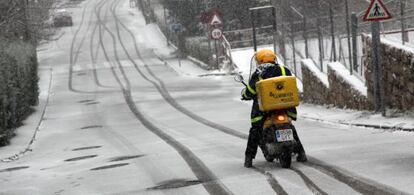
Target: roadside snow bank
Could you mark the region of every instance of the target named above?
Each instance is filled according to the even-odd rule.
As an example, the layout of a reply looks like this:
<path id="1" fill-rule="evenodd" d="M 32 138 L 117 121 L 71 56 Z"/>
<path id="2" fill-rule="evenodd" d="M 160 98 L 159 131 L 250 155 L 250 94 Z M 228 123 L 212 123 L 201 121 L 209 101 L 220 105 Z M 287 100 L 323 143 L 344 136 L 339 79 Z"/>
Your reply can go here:
<path id="1" fill-rule="evenodd" d="M 36 111 L 23 121 L 23 125 L 15 130 L 16 136 L 10 140 L 10 145 L 6 146 L 0 148 L 0 162 L 9 162 L 17 160 L 23 155 L 27 152 L 32 150 L 31 148 L 36 138 L 37 133 L 40 129 L 49 99 L 49 96 L 51 88 L 52 76 L 52 69 L 43 69 L 39 68 L 39 102 L 38 106 L 33 107 Z M 39 55 L 42 56 L 42 54 Z"/>
<path id="2" fill-rule="evenodd" d="M 304 103 L 298 107 L 298 117 L 307 120 L 322 122 L 323 123 L 344 125 L 357 126 L 369 128 L 382 129 L 392 131 L 414 131 L 414 117 L 408 115 L 400 116 L 392 117 L 394 118 L 380 116 L 382 114 L 377 114 L 373 112 L 365 111 L 359 111 L 347 109 L 332 108 L 330 107 Z"/>

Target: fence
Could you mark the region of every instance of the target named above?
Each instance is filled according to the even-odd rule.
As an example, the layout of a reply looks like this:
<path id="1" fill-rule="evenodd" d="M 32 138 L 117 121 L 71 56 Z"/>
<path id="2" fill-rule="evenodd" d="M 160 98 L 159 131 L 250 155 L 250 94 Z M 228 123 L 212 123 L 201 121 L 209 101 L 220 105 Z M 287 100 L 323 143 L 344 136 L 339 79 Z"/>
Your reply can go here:
<path id="1" fill-rule="evenodd" d="M 289 66 L 296 75 L 301 79 L 301 72 L 300 61 L 305 58 L 311 58 L 322 72 L 326 72 L 328 63 L 334 61 L 338 61 L 348 68 L 351 73 L 364 80 L 364 68 L 362 65 L 365 59 L 362 52 L 362 46 L 361 33 L 371 33 L 371 26 L 369 22 L 362 22 L 362 18 L 369 4 L 369 1 L 351 0 L 300 0 L 282 1 L 276 4 L 276 0 L 272 1 L 277 10 L 277 47 L 280 57 L 287 66 Z M 382 36 L 405 45 L 414 47 L 414 2 L 407 0 L 388 0 L 385 4 L 393 16 L 393 19 L 385 21 L 381 23 L 382 31 Z M 252 46 L 252 29 L 239 29 L 241 30 L 226 31 L 225 34 L 232 46 L 235 48 Z M 259 45 L 269 44 L 273 44 L 272 30 L 272 26 L 262 23 L 258 24 L 257 37 Z"/>
<path id="2" fill-rule="evenodd" d="M 231 44 L 230 44 L 225 36 L 223 36 L 223 39 L 221 41 L 221 46 L 223 50 L 223 60 L 225 68 L 230 72 L 234 71 L 236 68 L 236 66 L 233 61 L 232 53 L 232 49 Z"/>
<path id="3" fill-rule="evenodd" d="M 295 6 L 291 4 L 285 5 L 284 11 L 281 15 L 282 18 L 288 18 L 289 22 L 285 23 L 279 24 L 281 33 L 289 35 L 284 37 L 284 41 L 278 44 L 286 44 L 285 63 L 292 66 L 291 67 L 300 78 L 301 75 L 298 61 L 304 58 L 310 58 L 318 65 L 321 71 L 326 72 L 327 64 L 333 61 L 339 61 L 349 69 L 350 73 L 355 75 L 364 81 L 364 68 L 362 65 L 365 58 L 362 53 L 362 43 L 360 33 L 371 33 L 371 26 L 369 22 L 361 22 L 363 15 L 368 4 L 360 7 L 354 7 L 352 11 L 358 12 L 352 14 L 348 3 L 354 3 L 353 1 L 347 0 L 335 5 L 327 1 L 319 0 L 318 5 L 315 11 L 318 15 L 310 14 L 306 7 Z M 392 0 L 385 3 L 393 15 L 393 19 L 382 22 L 382 36 L 392 39 L 403 44 L 410 45 L 414 43 L 414 8 L 414 3 L 403 0 Z"/>
<path id="4" fill-rule="evenodd" d="M 170 25 L 179 21 L 170 15 L 168 10 L 164 7 L 161 0 L 153 0 L 151 4 L 143 3 L 143 5 L 146 9 L 147 14 L 144 13 L 144 15 L 147 19 L 148 22 L 153 21 L 157 23 L 161 30 L 167 38 L 167 45 L 171 43 L 180 47 L 180 50 L 191 56 L 196 58 L 204 63 L 209 65 L 208 69 L 219 69 L 226 70 L 230 72 L 234 71 L 235 67 L 231 54 L 232 45 L 228 42 L 225 36 L 221 39 L 217 41 L 217 44 L 214 44 L 214 41 L 210 40 L 209 29 L 205 24 L 204 27 L 204 31 L 207 32 L 203 35 L 193 36 L 189 36 L 185 28 L 182 33 L 179 33 L 181 39 L 178 38 L 178 34 L 171 32 Z M 219 65 L 218 68 L 216 64 L 216 59 L 215 50 L 217 49 Z M 180 40 L 185 42 L 180 44 Z"/>

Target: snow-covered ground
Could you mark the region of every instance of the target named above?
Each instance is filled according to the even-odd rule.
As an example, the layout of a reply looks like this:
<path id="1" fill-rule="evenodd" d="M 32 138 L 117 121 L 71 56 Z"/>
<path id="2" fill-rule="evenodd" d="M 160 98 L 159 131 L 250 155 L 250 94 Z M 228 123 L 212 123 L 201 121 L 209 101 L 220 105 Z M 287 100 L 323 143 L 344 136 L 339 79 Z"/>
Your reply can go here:
<path id="1" fill-rule="evenodd" d="M 405 132 L 360 128 L 345 123 L 349 122 L 380 123 L 379 120 L 389 120 L 377 116 L 349 110 L 341 110 L 305 104 L 299 106 L 299 119 L 295 124 L 310 159 L 308 164 L 293 162 L 292 169 L 283 169 L 275 163 L 267 163 L 260 153 L 254 162 L 255 169 L 247 169 L 243 167 L 244 152 L 248 130 L 250 126 L 250 103 L 240 101 L 241 85 L 233 80 L 232 76 L 205 76 L 206 72 L 185 59 L 180 66 L 163 39 L 162 34 L 152 25 L 146 25 L 140 13 L 129 7 L 129 1 L 106 0 L 92 0 L 81 3 L 81 8 L 73 8 L 75 27 L 62 29 L 65 33 L 59 40 L 44 47 L 39 56 L 41 63 L 41 104 L 34 115 L 17 131 L 18 135 L 11 146 L 0 148 L 0 159 L 4 159 L 26 148 L 40 121 L 40 129 L 30 151 L 18 158 L 0 162 L 0 194 L 205 194 L 360 194 L 414 192 L 412 169 L 414 134 Z M 94 14 L 98 7 L 103 21 L 98 21 Z M 46 108 L 45 116 L 37 114 Z M 117 15 L 125 27 L 115 20 Z M 118 5 L 116 13 L 110 11 Z M 250 54 L 245 54 L 244 58 L 251 58 Z M 137 44 L 139 52 L 134 51 Z M 94 28 L 98 24 L 106 25 Z M 398 124 L 392 120 L 389 124 Z M 46 105 L 48 94 L 50 99 Z"/>

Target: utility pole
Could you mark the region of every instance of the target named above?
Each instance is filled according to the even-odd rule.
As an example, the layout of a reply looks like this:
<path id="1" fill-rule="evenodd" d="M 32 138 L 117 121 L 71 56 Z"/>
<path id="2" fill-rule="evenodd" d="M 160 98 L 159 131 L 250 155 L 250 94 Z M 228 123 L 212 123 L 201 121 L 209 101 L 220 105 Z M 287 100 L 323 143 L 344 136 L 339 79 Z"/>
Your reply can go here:
<path id="1" fill-rule="evenodd" d="M 350 20 L 349 11 L 349 0 L 345 0 L 346 17 L 346 22 L 347 34 L 348 50 L 349 65 L 350 71 L 351 76 L 353 73 L 353 67 L 351 51 L 351 44 L 350 27 L 350 23 L 349 18 Z"/>
<path id="2" fill-rule="evenodd" d="M 333 54 L 333 61 L 337 61 L 336 45 L 335 34 L 334 28 L 333 11 L 332 5 L 333 4 L 329 3 L 329 14 L 331 26 L 331 34 L 332 44 L 332 48 L 331 50 Z"/>
<path id="3" fill-rule="evenodd" d="M 208 24 L 205 24 L 206 38 L 207 36 L 208 44 L 208 62 L 211 67 L 212 65 L 210 61 L 213 61 L 211 60 L 212 54 L 212 45 L 210 37 L 209 29 Z M 209 6 L 209 2 L 208 1 L 210 0 L 205 0 L 203 1 L 205 5 L 205 12 L 208 12 L 210 8 Z"/>
<path id="4" fill-rule="evenodd" d="M 277 26 L 276 10 L 276 9 L 273 5 L 272 8 L 273 6 L 272 11 L 273 23 L 272 21 L 273 29 L 273 43 L 274 51 L 276 54 L 277 50 L 277 29 L 278 31 Z"/>
<path id="5" fill-rule="evenodd" d="M 358 70 L 360 69 L 358 63 L 358 49 L 357 42 L 358 22 L 358 18 L 356 14 L 356 13 L 353 12 L 351 17 L 352 31 L 352 63 L 353 67 L 351 68 L 350 69 L 360 73 L 361 74 L 363 73 Z"/>
<path id="6" fill-rule="evenodd" d="M 408 34 L 406 30 L 405 19 L 405 10 L 406 0 L 400 0 L 400 5 L 401 19 L 401 23 L 402 39 L 402 43 L 404 46 L 405 42 L 408 42 L 409 41 Z"/>
<path id="7" fill-rule="evenodd" d="M 23 38 L 25 42 L 30 42 L 31 39 L 29 26 L 28 17 L 28 7 L 29 3 L 28 0 L 20 0 L 19 4 L 20 3 L 21 4 L 20 6 L 23 10 L 23 17 L 24 29 L 25 29 Z"/>
<path id="8" fill-rule="evenodd" d="M 383 71 L 384 69 L 381 63 L 381 54 L 380 21 L 386 20 L 392 18 L 392 16 L 385 6 L 381 0 L 372 0 L 371 3 L 366 12 L 363 19 L 365 21 L 372 21 L 371 25 L 372 27 L 372 61 L 373 75 L 372 75 L 374 82 L 374 86 L 375 108 L 376 112 L 381 112 L 384 117 L 386 115 L 386 111 L 385 92 L 383 80 Z"/>
<path id="9" fill-rule="evenodd" d="M 385 115 L 385 109 L 384 88 L 382 76 L 383 70 L 381 65 L 380 44 L 380 23 L 379 21 L 375 21 L 373 22 L 372 23 L 372 45 L 373 67 L 374 86 L 375 104 L 375 109 L 377 112 L 381 112 L 384 117 Z"/>
<path id="10" fill-rule="evenodd" d="M 253 35 L 253 44 L 254 52 L 258 51 L 257 50 L 256 32 L 255 15 L 254 17 L 255 12 L 251 11 L 250 12 L 252 25 Z"/>
<path id="11" fill-rule="evenodd" d="M 324 53 L 323 46 L 323 36 L 321 26 L 321 19 L 320 8 L 319 8 L 321 4 L 320 5 L 320 0 L 318 0 L 317 3 L 318 3 L 317 10 L 318 15 L 316 20 L 317 30 L 318 41 L 319 57 L 320 69 L 322 73 L 323 71 Z"/>

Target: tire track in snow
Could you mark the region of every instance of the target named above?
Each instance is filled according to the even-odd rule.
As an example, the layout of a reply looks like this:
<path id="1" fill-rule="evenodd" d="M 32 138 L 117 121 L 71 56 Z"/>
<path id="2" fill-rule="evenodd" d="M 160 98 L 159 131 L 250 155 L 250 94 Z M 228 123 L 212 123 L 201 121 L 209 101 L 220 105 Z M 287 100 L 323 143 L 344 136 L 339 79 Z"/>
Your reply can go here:
<path id="1" fill-rule="evenodd" d="M 79 54 L 87 36 L 83 36 L 79 44 L 75 50 L 75 43 L 82 28 L 85 19 L 86 9 L 90 3 L 88 3 L 83 10 L 80 23 L 77 29 L 74 34 L 71 45 L 70 52 L 69 73 L 68 88 L 72 91 L 77 93 L 90 94 L 94 94 L 98 91 L 86 91 L 75 89 L 73 86 L 73 69 L 78 60 Z M 105 86 L 100 83 L 98 77 L 96 63 L 96 59 L 98 55 L 99 46 L 94 55 L 93 48 L 93 41 L 95 38 L 95 33 L 99 25 L 95 22 L 92 26 L 92 19 L 94 14 L 90 14 L 89 18 L 89 22 L 85 32 L 85 34 L 89 32 L 93 25 L 93 29 L 91 33 L 90 42 L 90 57 L 92 64 L 92 69 L 93 79 L 96 85 L 100 87 L 108 88 L 112 88 L 114 87 Z M 95 8 L 100 7 L 104 1 L 100 1 L 94 5 Z"/>
<path id="2" fill-rule="evenodd" d="M 362 193 L 369 193 L 371 189 L 377 194 L 394 194 L 404 194 L 404 192 L 399 191 L 389 186 L 373 181 L 368 181 L 351 173 L 344 174 L 337 168 L 333 166 L 316 159 L 309 156 L 311 160 L 307 163 L 305 163 L 306 166 L 310 166 L 312 165 L 317 166 L 319 170 L 323 172 L 350 187 L 356 191 Z M 146 63 L 144 61 L 144 66 L 148 72 L 154 79 L 158 81 L 159 85 L 153 81 L 150 81 L 147 76 L 143 74 L 141 70 L 137 66 L 136 68 L 141 75 L 147 80 L 154 84 L 157 89 L 165 100 L 171 105 L 179 111 L 198 122 L 227 134 L 233 136 L 243 139 L 247 139 L 248 135 L 220 124 L 218 124 L 202 117 L 201 117 L 180 105 L 169 93 L 163 81 L 155 75 Z M 300 170 L 296 169 L 296 173 L 302 178 L 311 191 L 321 194 L 327 194 L 323 191 L 304 174 Z M 122 22 L 119 23 L 130 33 L 134 40 L 135 45 L 135 49 L 138 56 L 143 62 L 143 59 L 137 47 L 135 38 L 133 32 L 128 29 Z M 277 189 L 279 188 L 275 182 L 272 182 L 272 188 Z M 260 172 L 266 172 L 260 168 L 255 168 Z M 160 58 L 161 61 L 165 61 L 163 60 Z"/>
<path id="3" fill-rule="evenodd" d="M 399 194 L 404 195 L 402 194 L 409 194 L 389 186 L 379 184 L 375 181 L 351 174 L 344 170 L 340 168 L 335 167 L 331 165 L 328 165 L 321 161 L 312 157 L 309 157 L 309 161 L 304 164 L 307 165 L 335 178 L 339 181 L 346 184 L 356 191 L 362 194 L 388 195 Z"/>
<path id="4" fill-rule="evenodd" d="M 100 131 L 103 137 L 118 150 L 122 152 L 126 152 L 129 154 L 143 154 L 132 142 L 120 133 L 106 125 L 104 125 L 103 131 Z M 101 10 L 102 8 L 108 0 L 101 0 L 100 4 L 94 8 L 94 11 L 98 21 L 99 48 L 102 50 L 104 56 L 108 63 L 110 63 L 110 69 L 114 69 L 114 64 L 113 66 L 109 58 L 102 39 L 102 22 L 100 18 Z M 146 163 L 142 164 L 136 161 L 133 161 L 133 164 L 137 167 L 143 168 L 145 170 L 150 170 L 152 172 L 158 168 L 151 163 L 149 164 Z M 90 169 L 93 170 L 103 170 L 99 167 Z M 111 164 L 109 165 L 105 165 L 102 167 L 111 167 L 115 165 Z M 105 19 L 107 16 L 108 9 L 104 15 Z M 163 175 L 159 172 L 156 172 L 155 175 Z M 126 149 L 120 149 L 124 147 Z M 112 70 L 110 71 L 116 71 Z M 117 77 L 117 75 L 114 76 Z M 106 121 L 101 121 L 104 122 Z"/>
<path id="5" fill-rule="evenodd" d="M 381 195 L 396 194 L 408 194 L 398 190 L 390 186 L 385 185 L 372 180 L 366 179 L 349 172 L 346 173 L 338 168 L 334 166 L 319 160 L 308 155 L 309 161 L 303 165 L 310 166 L 316 168 L 327 175 L 332 177 L 350 187 L 354 190 L 363 194 L 377 194 Z M 174 104 L 178 104 L 177 109 L 181 111 L 185 114 L 194 119 L 201 118 L 201 120 L 195 120 L 204 123 L 210 123 L 206 126 L 209 126 L 224 133 L 247 140 L 248 136 L 247 134 L 240 133 L 239 131 L 226 127 L 203 118 L 186 109 L 180 110 L 181 105 L 179 105 L 172 97 L 173 103 L 172 104 L 175 108 Z M 298 169 L 291 169 L 296 172 L 303 180 L 309 189 L 316 194 L 328 194 L 319 187 L 308 177 Z M 147 65 L 144 66 L 155 79 L 160 82 L 161 88 L 163 90 L 168 94 L 167 96 L 171 97 L 164 84 L 162 80 L 156 77 Z M 260 172 L 265 171 L 260 168 L 256 167 Z M 273 188 L 277 190 L 277 187 Z M 163 60 L 160 58 L 161 61 L 165 61 Z"/>
<path id="6" fill-rule="evenodd" d="M 78 37 L 78 35 L 80 31 L 82 28 L 85 18 L 86 10 L 88 7 L 90 0 L 85 6 L 85 7 L 82 12 L 81 19 L 81 20 L 76 31 L 75 32 L 71 42 L 70 53 L 69 58 L 70 56 L 69 63 L 69 70 L 68 87 L 70 91 L 78 93 L 92 93 L 94 92 L 89 92 L 78 90 L 73 88 L 73 67 L 75 64 L 78 58 L 81 46 L 82 46 L 86 36 L 83 37 L 78 47 L 75 52 L 75 43 Z M 90 25 L 88 25 L 87 30 L 88 31 L 90 27 Z"/>
<path id="7" fill-rule="evenodd" d="M 199 181 L 201 181 L 205 189 L 211 194 L 220 194 L 227 195 L 232 194 L 219 180 L 214 174 L 199 158 L 186 147 L 169 135 L 162 130 L 157 127 L 147 119 L 144 115 L 136 106 L 134 102 L 132 97 L 130 88 L 129 81 L 117 55 L 116 39 L 114 34 L 109 30 L 103 22 L 101 25 L 109 34 L 112 37 L 114 45 L 115 58 L 117 62 L 119 70 L 120 70 L 124 81 L 126 82 L 126 86 L 123 85 L 121 81 L 114 68 L 111 68 L 112 72 L 121 88 L 123 92 L 124 97 L 131 111 L 135 116 L 145 127 L 163 140 L 177 151 L 191 169 Z M 125 47 L 119 35 L 119 30 L 117 20 L 116 25 L 118 37 L 119 42 L 124 49 L 126 54 L 129 56 L 128 52 Z M 116 5 L 117 1 L 113 1 L 111 6 L 111 11 L 115 12 L 112 7 Z M 101 38 L 101 41 L 102 50 L 104 46 Z M 107 59 L 109 60 L 108 55 L 104 52 Z"/>
<path id="8" fill-rule="evenodd" d="M 236 137 L 243 139 L 247 139 L 249 137 L 245 134 L 241 133 L 237 131 L 221 125 L 210 121 L 199 116 L 195 114 L 183 107 L 175 101 L 166 89 L 166 88 L 162 80 L 155 76 L 148 66 L 144 61 L 142 56 L 137 47 L 137 42 L 135 37 L 132 31 L 121 22 L 114 12 L 114 16 L 117 21 L 131 36 L 134 40 L 134 45 L 137 55 L 142 62 L 144 62 L 144 66 L 153 78 L 161 84 L 159 84 L 151 79 L 146 75 L 142 71 L 135 62 L 129 54 L 125 47 L 124 49 L 129 59 L 133 64 L 135 68 L 142 77 L 153 85 L 159 92 L 162 97 L 171 105 L 179 111 L 190 117 L 190 118 L 212 128 L 217 129 L 221 131 Z M 273 176 L 269 173 L 265 173 L 264 169 L 256 167 L 254 170 L 266 176 L 268 183 L 277 194 L 287 194 L 282 187 Z M 120 41 L 122 39 L 119 37 Z"/>
<path id="9" fill-rule="evenodd" d="M 314 194 L 319 195 L 327 195 L 329 194 L 324 191 L 318 186 L 308 177 L 301 171 L 298 169 L 294 167 L 290 168 L 300 176 L 307 186 Z"/>
<path id="10" fill-rule="evenodd" d="M 100 29 L 100 24 L 95 24 L 94 28 L 91 35 L 89 49 L 90 47 L 90 56 L 92 64 L 92 69 L 94 80 L 97 86 L 109 88 L 114 88 L 112 87 L 103 85 L 99 80 L 97 72 L 97 59 L 99 52 L 100 46 L 101 46 L 98 42 L 98 46 L 95 53 L 93 48 L 93 46 L 95 38 L 95 34 L 98 29 L 99 27 Z M 96 11 L 95 9 L 95 13 L 96 15 Z M 100 33 L 99 31 L 98 33 Z"/>
<path id="11" fill-rule="evenodd" d="M 283 188 L 281 185 L 271 173 L 262 168 L 254 167 L 253 166 L 253 170 L 259 172 L 267 177 L 267 181 L 271 186 L 274 191 L 279 195 L 286 195 L 288 194 Z"/>
<path id="12" fill-rule="evenodd" d="M 167 102 L 179 111 L 198 122 L 227 134 L 243 139 L 247 139 L 248 135 L 222 125 L 201 117 L 180 105 L 169 93 L 163 81 L 155 75 L 149 67 L 144 61 L 137 47 L 137 42 L 132 31 L 122 23 L 114 14 L 115 18 L 124 29 L 129 32 L 134 40 L 134 44 L 136 53 L 140 59 L 144 62 L 144 66 L 148 72 L 158 83 L 155 82 L 142 73 L 142 72 L 131 58 L 131 62 L 133 62 L 136 69 L 143 77 L 154 85 Z M 378 194 L 389 194 L 390 191 L 399 194 L 404 194 L 404 192 L 399 191 L 383 184 L 373 181 L 368 181 L 355 175 L 350 173 L 344 174 L 333 166 L 318 160 L 309 156 L 310 160 L 309 163 L 304 164 L 308 166 L 314 165 L 320 168 L 317 169 L 350 187 L 356 191 L 363 193 L 372 190 Z M 327 194 L 317 186 L 314 182 L 298 169 L 292 171 L 294 171 L 301 177 L 310 190 L 317 194 Z M 270 173 L 264 174 L 273 178 L 267 180 L 271 184 L 273 189 L 282 189 L 279 193 L 283 193 L 283 188 L 279 186 L 275 178 Z M 257 171 L 264 173 L 264 169 L 256 167 Z"/>

